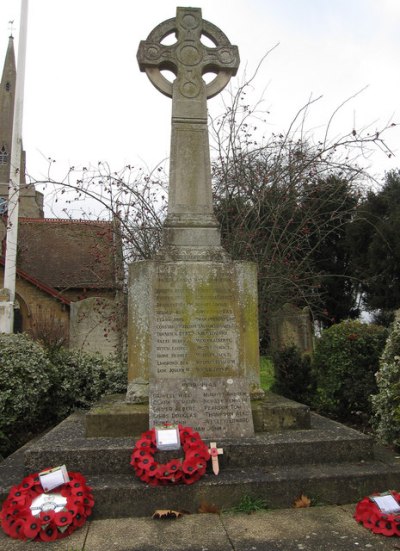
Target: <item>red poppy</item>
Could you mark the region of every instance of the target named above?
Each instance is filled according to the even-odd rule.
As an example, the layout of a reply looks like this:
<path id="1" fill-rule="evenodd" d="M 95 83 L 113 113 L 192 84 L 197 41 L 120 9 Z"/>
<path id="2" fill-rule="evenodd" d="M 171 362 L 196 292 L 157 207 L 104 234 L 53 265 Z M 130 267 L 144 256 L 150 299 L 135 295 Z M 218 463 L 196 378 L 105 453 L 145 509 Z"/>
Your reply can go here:
<path id="1" fill-rule="evenodd" d="M 86 518 L 84 514 L 85 513 L 77 513 L 75 517 L 73 519 L 72 525 L 76 527 L 81 527 L 86 522 Z"/>
<path id="2" fill-rule="evenodd" d="M 31 474 L 23 479 L 20 485 L 22 488 L 23 489 L 28 489 L 32 487 L 36 484 L 35 479 Z"/>
<path id="3" fill-rule="evenodd" d="M 55 513 L 54 511 L 42 511 L 39 516 L 38 519 L 42 526 L 45 526 L 54 521 Z"/>
<path id="4" fill-rule="evenodd" d="M 9 524 L 9 534 L 11 537 L 25 540 L 27 539 L 25 535 L 24 534 L 24 529 L 25 519 L 23 518 L 18 518 L 10 523 Z"/>
<path id="5" fill-rule="evenodd" d="M 135 449 L 133 453 L 132 454 L 132 459 L 137 460 L 135 461 L 140 461 L 144 458 L 148 456 L 152 457 L 153 455 L 149 447 L 145 447 L 147 448 L 141 448 Z"/>
<path id="6" fill-rule="evenodd" d="M 210 459 L 210 455 L 207 450 L 202 450 L 194 449 L 190 448 L 185 455 L 185 459 L 194 460 L 199 461 L 204 460 L 208 461 Z"/>
<path id="7" fill-rule="evenodd" d="M 39 536 L 42 541 L 55 541 L 57 538 L 59 534 L 58 529 L 54 526 L 49 525 L 44 529 L 43 529 L 39 532 Z"/>
<path id="8" fill-rule="evenodd" d="M 136 442 L 135 448 L 138 449 L 149 448 L 152 446 L 152 442 L 148 440 L 144 439 L 140 439 L 140 440 Z"/>
<path id="9" fill-rule="evenodd" d="M 198 470 L 198 466 L 197 461 L 195 458 L 190 458 L 192 459 L 187 459 L 183 462 L 182 469 L 185 474 L 193 474 Z"/>
<path id="10" fill-rule="evenodd" d="M 144 439 L 149 441 L 154 444 L 156 443 L 155 434 L 155 432 L 151 430 L 148 430 L 141 435 L 141 439 Z"/>
<path id="11" fill-rule="evenodd" d="M 137 465 L 140 469 L 147 470 L 145 471 L 149 470 L 150 466 L 155 463 L 155 462 L 152 456 L 151 455 L 147 455 L 137 463 Z"/>
<path id="12" fill-rule="evenodd" d="M 68 472 L 68 475 L 70 479 L 70 483 L 76 482 L 74 481 L 80 482 L 84 485 L 86 485 L 86 480 L 82 474 L 78 472 Z"/>
<path id="13" fill-rule="evenodd" d="M 174 459 L 170 461 L 164 466 L 169 470 L 170 470 L 175 473 L 180 471 L 182 466 L 182 461 L 179 459 Z"/>
<path id="14" fill-rule="evenodd" d="M 66 484 L 61 487 L 60 494 L 68 499 L 71 495 L 71 489 L 69 485 L 70 484 Z"/>
<path id="15" fill-rule="evenodd" d="M 20 485 L 17 485 L 12 487 L 9 493 L 8 498 L 11 500 L 20 501 L 25 499 L 25 492 L 21 489 Z"/>
<path id="16" fill-rule="evenodd" d="M 201 478 L 201 474 L 197 472 L 192 475 L 190 475 L 184 474 L 182 478 L 183 482 L 188 485 L 192 484 L 196 482 Z"/>
<path id="17" fill-rule="evenodd" d="M 193 433 L 193 429 L 189 427 L 183 427 L 179 426 L 179 430 L 181 439 L 185 439 L 192 435 Z"/>
<path id="18" fill-rule="evenodd" d="M 93 507 L 94 505 L 94 500 L 92 495 L 90 494 L 86 494 L 84 498 L 83 502 L 86 508 L 87 507 Z"/>
<path id="19" fill-rule="evenodd" d="M 54 517 L 54 523 L 58 528 L 58 526 L 62 527 L 67 526 L 72 523 L 72 518 L 73 518 L 70 512 L 68 511 L 62 511 L 57 513 L 56 513 Z"/>
<path id="20" fill-rule="evenodd" d="M 25 536 L 29 539 L 33 539 L 37 536 L 40 531 L 42 527 L 42 526 L 39 520 L 31 515 L 31 517 L 27 519 L 24 523 L 23 528 L 23 532 Z"/>
<path id="21" fill-rule="evenodd" d="M 174 477 L 174 472 L 168 469 L 166 465 L 165 464 L 161 464 L 157 466 L 156 474 L 156 478 L 160 480 L 169 480 Z"/>

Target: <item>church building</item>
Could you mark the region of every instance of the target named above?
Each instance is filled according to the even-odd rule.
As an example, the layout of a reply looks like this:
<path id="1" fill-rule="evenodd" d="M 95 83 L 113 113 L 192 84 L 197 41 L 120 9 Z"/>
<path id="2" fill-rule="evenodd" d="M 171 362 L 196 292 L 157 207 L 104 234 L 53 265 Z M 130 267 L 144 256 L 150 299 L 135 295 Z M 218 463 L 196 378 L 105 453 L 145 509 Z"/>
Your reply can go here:
<path id="1" fill-rule="evenodd" d="M 109 340 L 105 348 L 110 352 L 119 347 L 119 336 L 109 328 L 111 324 L 115 330 L 116 322 L 115 306 L 121 300 L 122 264 L 121 246 L 116 226 L 113 222 L 44 218 L 43 194 L 35 190 L 34 185 L 26 183 L 25 152 L 22 151 L 21 159 L 17 262 L 16 297 L 14 308 L 14 332 L 29 332 L 33 337 L 42 340 L 61 342 L 66 346 L 79 347 L 89 350 L 100 350 L 104 348 L 103 336 Z M 7 221 L 7 208 L 16 78 L 14 39 L 10 35 L 0 86 L 0 241 L 1 245 L 0 266 L 0 288 L 4 286 L 4 273 Z M 101 312 L 106 312 L 109 319 L 103 319 L 101 328 L 95 326 L 100 324 Z M 84 330 L 92 337 L 84 336 Z"/>

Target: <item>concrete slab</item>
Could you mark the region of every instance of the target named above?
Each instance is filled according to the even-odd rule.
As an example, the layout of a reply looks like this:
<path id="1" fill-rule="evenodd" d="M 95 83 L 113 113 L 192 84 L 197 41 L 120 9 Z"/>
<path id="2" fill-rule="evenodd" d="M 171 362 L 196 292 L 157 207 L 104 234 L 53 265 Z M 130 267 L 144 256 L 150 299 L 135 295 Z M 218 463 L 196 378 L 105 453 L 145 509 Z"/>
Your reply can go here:
<path id="1" fill-rule="evenodd" d="M 349 551 L 353 549 L 390 550 L 396 549 L 397 539 L 374 534 L 356 523 L 352 517 L 354 510 L 353 506 L 344 508 L 338 507 L 313 507 L 305 509 L 297 509 L 260 512 L 249 515 L 224 514 L 221 518 L 232 544 L 232 549 L 237 551 Z"/>
<path id="2" fill-rule="evenodd" d="M 219 516 L 211 514 L 187 515 L 175 520 L 158 520 L 133 518 L 129 519 L 111 519 L 92 522 L 85 546 L 85 551 L 232 551 L 232 548 Z"/>
<path id="3" fill-rule="evenodd" d="M 27 542 L 10 538 L 0 529 L 0 547 L 1 551 L 38 551 L 38 549 L 45 549 L 49 551 L 80 551 L 84 549 L 85 541 L 90 524 L 86 523 L 85 525 L 77 530 L 67 538 L 55 541 L 56 542 Z M 95 551 L 94 547 L 91 551 Z"/>
<path id="4" fill-rule="evenodd" d="M 400 548 L 399 538 L 375 535 L 354 521 L 353 516 L 355 505 L 314 507 L 306 509 L 273 510 L 251 514 L 224 513 L 220 515 L 204 514 L 187 515 L 177 520 L 153 520 L 149 518 L 130 518 L 98 520 L 91 521 L 66 539 L 51 543 L 28 543 L 9 538 L 0 531 L 0 550 L 5 551 L 27 551 L 39 548 L 50 551 L 348 551 L 360 549 L 374 551 L 394 551 Z"/>

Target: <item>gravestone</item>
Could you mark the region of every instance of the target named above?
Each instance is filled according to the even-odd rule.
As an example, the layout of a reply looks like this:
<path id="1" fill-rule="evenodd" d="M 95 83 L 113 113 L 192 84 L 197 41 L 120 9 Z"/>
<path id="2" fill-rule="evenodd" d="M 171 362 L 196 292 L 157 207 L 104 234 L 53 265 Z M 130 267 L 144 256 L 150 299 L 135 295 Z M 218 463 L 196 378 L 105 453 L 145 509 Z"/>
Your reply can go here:
<path id="1" fill-rule="evenodd" d="M 296 346 L 302 354 L 313 354 L 314 346 L 314 334 L 312 320 L 310 310 L 307 306 L 300 308 L 292 304 L 285 303 L 280 311 L 271 316 L 270 325 L 271 349 L 278 350 L 290 346 Z"/>
<path id="2" fill-rule="evenodd" d="M 89 298 L 74 302 L 70 304 L 69 348 L 90 353 L 99 353 L 105 356 L 115 354 L 119 351 L 121 344 L 121 338 L 118 326 L 118 309 L 121 306 L 114 300 L 103 297 L 89 297 Z"/>
<path id="3" fill-rule="evenodd" d="M 149 399 L 150 427 L 166 422 L 187 424 L 200 431 L 204 437 L 242 436 L 254 434 L 249 394 L 260 398 L 257 307 L 257 277 L 255 264 L 232 261 L 221 245 L 220 233 L 213 209 L 207 119 L 207 99 L 219 93 L 236 73 L 239 63 L 238 50 L 218 27 L 203 19 L 199 8 L 177 8 L 176 17 L 159 24 L 139 46 L 138 57 L 139 66 L 159 91 L 172 99 L 172 120 L 168 212 L 164 227 L 163 245 L 153 260 L 133 263 L 130 267 L 128 318 L 128 387 L 126 402 L 139 403 Z M 161 69 L 168 69 L 176 75 L 173 84 L 163 77 Z M 161 41 L 170 34 L 176 34 L 176 44 L 166 46 Z M 217 76 L 207 85 L 201 76 L 210 71 Z M 204 46 L 200 39 L 204 35 L 211 40 L 215 47 Z"/>

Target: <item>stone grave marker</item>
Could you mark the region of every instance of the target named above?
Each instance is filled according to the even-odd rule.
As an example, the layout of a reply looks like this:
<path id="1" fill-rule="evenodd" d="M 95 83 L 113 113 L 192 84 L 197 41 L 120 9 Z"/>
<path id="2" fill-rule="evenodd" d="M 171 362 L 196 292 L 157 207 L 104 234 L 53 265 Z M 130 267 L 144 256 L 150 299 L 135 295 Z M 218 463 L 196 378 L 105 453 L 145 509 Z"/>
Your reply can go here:
<path id="1" fill-rule="evenodd" d="M 314 334 L 312 320 L 309 307 L 300 308 L 292 304 L 285 303 L 280 311 L 271 316 L 270 323 L 271 348 L 275 350 L 290 346 L 296 346 L 302 354 L 313 354 L 314 346 Z"/>
<path id="2" fill-rule="evenodd" d="M 164 226 L 164 244 L 153 260 L 133 263 L 130 268 L 128 319 L 128 388 L 126 402 L 141 403 L 149 396 L 150 426 L 165 423 L 184 423 L 200 431 L 203 437 L 250 436 L 254 433 L 249 393 L 260 398 L 257 305 L 257 277 L 255 264 L 232 261 L 222 247 L 218 225 L 213 211 L 207 119 L 207 100 L 220 92 L 236 72 L 239 64 L 238 51 L 219 28 L 203 19 L 200 8 L 177 8 L 176 17 L 159 24 L 139 46 L 138 55 L 139 66 L 159 91 L 172 98 L 172 121 L 168 213 Z M 173 84 L 164 78 L 161 69 L 170 69 L 176 76 Z M 162 40 L 170 34 L 177 35 L 174 45 L 163 45 Z M 216 75 L 213 81 L 206 84 L 202 77 L 208 71 Z M 200 39 L 203 34 L 210 39 L 215 47 L 204 46 Z"/>

